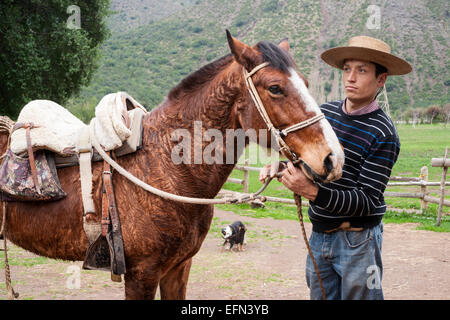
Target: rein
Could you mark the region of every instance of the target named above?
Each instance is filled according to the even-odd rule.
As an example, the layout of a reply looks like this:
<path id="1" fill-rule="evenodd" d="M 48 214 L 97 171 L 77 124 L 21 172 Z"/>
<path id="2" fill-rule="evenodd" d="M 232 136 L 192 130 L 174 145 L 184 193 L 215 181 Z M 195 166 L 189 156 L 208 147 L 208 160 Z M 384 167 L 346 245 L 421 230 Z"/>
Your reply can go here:
<path id="1" fill-rule="evenodd" d="M 321 290 L 322 298 L 324 300 L 326 300 L 326 295 L 322 280 L 316 261 L 309 244 L 304 225 L 302 210 L 302 205 L 301 196 L 298 194 L 294 194 L 294 199 L 297 206 L 297 211 L 299 220 L 301 227 L 304 240 L 306 246 L 311 259 L 312 260 L 315 272 L 318 278 L 319 285 Z"/>
<path id="2" fill-rule="evenodd" d="M 7 237 L 6 236 L 6 221 L 7 213 L 6 215 L 7 207 L 6 202 L 2 200 L 2 207 L 3 211 L 2 224 L 0 230 L 0 235 L 2 235 L 3 236 L 4 244 L 3 250 L 0 250 L 0 251 L 4 251 L 4 259 L 5 267 L 4 265 L 5 275 L 5 281 L 7 292 L 8 300 L 13 300 L 19 297 L 19 293 L 14 291 L 12 284 L 11 277 L 10 268 L 8 260 Z"/>
<path id="3" fill-rule="evenodd" d="M 182 196 L 164 191 L 151 186 L 130 173 L 121 166 L 105 152 L 96 139 L 94 126 L 90 126 L 91 134 L 91 141 L 92 145 L 103 159 L 105 161 L 111 165 L 117 172 L 138 186 L 147 191 L 168 200 L 186 203 L 206 205 L 215 204 L 232 204 L 245 202 L 259 198 L 259 194 L 262 193 L 267 186 L 269 181 L 266 182 L 256 193 L 230 198 L 215 199 L 205 198 L 197 198 Z"/>

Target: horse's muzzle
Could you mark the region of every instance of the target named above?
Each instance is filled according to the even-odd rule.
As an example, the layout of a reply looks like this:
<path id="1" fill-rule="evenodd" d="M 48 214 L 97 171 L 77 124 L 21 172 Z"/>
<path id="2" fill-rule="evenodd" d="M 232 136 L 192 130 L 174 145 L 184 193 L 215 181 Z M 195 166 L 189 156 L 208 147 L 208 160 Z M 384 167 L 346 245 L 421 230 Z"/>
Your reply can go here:
<path id="1" fill-rule="evenodd" d="M 300 159 L 294 162 L 293 161 L 294 165 L 299 166 L 303 169 L 304 173 L 313 181 L 317 183 L 329 182 L 340 178 L 340 175 L 336 176 L 332 175 L 334 168 L 334 164 L 332 158 L 334 154 L 330 153 L 325 158 L 323 162 L 324 174 L 320 174 L 313 170 L 307 163 Z M 329 179 L 331 175 L 333 178 Z"/>
<path id="2" fill-rule="evenodd" d="M 312 180 L 317 183 L 320 183 L 325 181 L 328 175 L 329 174 L 323 175 L 321 175 L 317 173 L 313 170 L 311 168 L 307 163 L 302 160 L 300 160 L 297 165 L 301 167 L 306 175 Z"/>

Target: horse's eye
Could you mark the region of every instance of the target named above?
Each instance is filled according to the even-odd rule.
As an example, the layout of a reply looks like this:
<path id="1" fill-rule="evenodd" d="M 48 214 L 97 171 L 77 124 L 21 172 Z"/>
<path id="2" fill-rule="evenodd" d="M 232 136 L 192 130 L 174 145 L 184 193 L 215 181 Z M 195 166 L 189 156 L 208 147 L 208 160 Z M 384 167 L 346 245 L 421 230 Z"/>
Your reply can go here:
<path id="1" fill-rule="evenodd" d="M 283 91 L 279 85 L 274 85 L 270 86 L 268 90 L 270 91 L 270 93 L 277 95 L 282 95 L 283 93 Z"/>

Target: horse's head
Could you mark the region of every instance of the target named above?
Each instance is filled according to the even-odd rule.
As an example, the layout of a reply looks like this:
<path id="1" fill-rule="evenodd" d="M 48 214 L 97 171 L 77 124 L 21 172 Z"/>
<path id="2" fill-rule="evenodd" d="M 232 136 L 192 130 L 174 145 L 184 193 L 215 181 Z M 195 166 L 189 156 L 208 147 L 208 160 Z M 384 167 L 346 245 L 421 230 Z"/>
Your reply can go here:
<path id="1" fill-rule="evenodd" d="M 316 181 L 328 182 L 340 178 L 344 161 L 344 153 L 334 132 L 330 125 L 323 115 L 317 104 L 308 91 L 308 83 L 304 77 L 295 70 L 295 65 L 289 53 L 289 45 L 286 39 L 278 45 L 262 41 L 253 47 L 247 45 L 236 39 L 227 31 L 228 42 L 237 67 L 242 69 L 243 90 L 245 90 L 243 97 L 236 105 L 236 118 L 243 130 L 254 129 L 270 129 L 272 138 L 276 138 L 283 154 L 291 160 L 298 160 L 302 165 L 302 169 L 308 177 Z"/>

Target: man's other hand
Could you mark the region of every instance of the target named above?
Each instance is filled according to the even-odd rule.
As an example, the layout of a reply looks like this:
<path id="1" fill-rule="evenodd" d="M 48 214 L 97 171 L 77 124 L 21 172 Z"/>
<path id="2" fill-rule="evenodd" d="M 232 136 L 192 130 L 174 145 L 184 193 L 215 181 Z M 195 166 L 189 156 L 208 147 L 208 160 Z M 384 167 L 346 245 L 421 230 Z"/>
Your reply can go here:
<path id="1" fill-rule="evenodd" d="M 282 171 L 286 168 L 286 166 L 285 162 L 281 162 L 277 161 L 270 164 L 269 164 L 265 166 L 260 170 L 259 179 L 261 183 L 265 183 L 266 179 L 269 177 L 273 178 L 278 173 Z"/>

